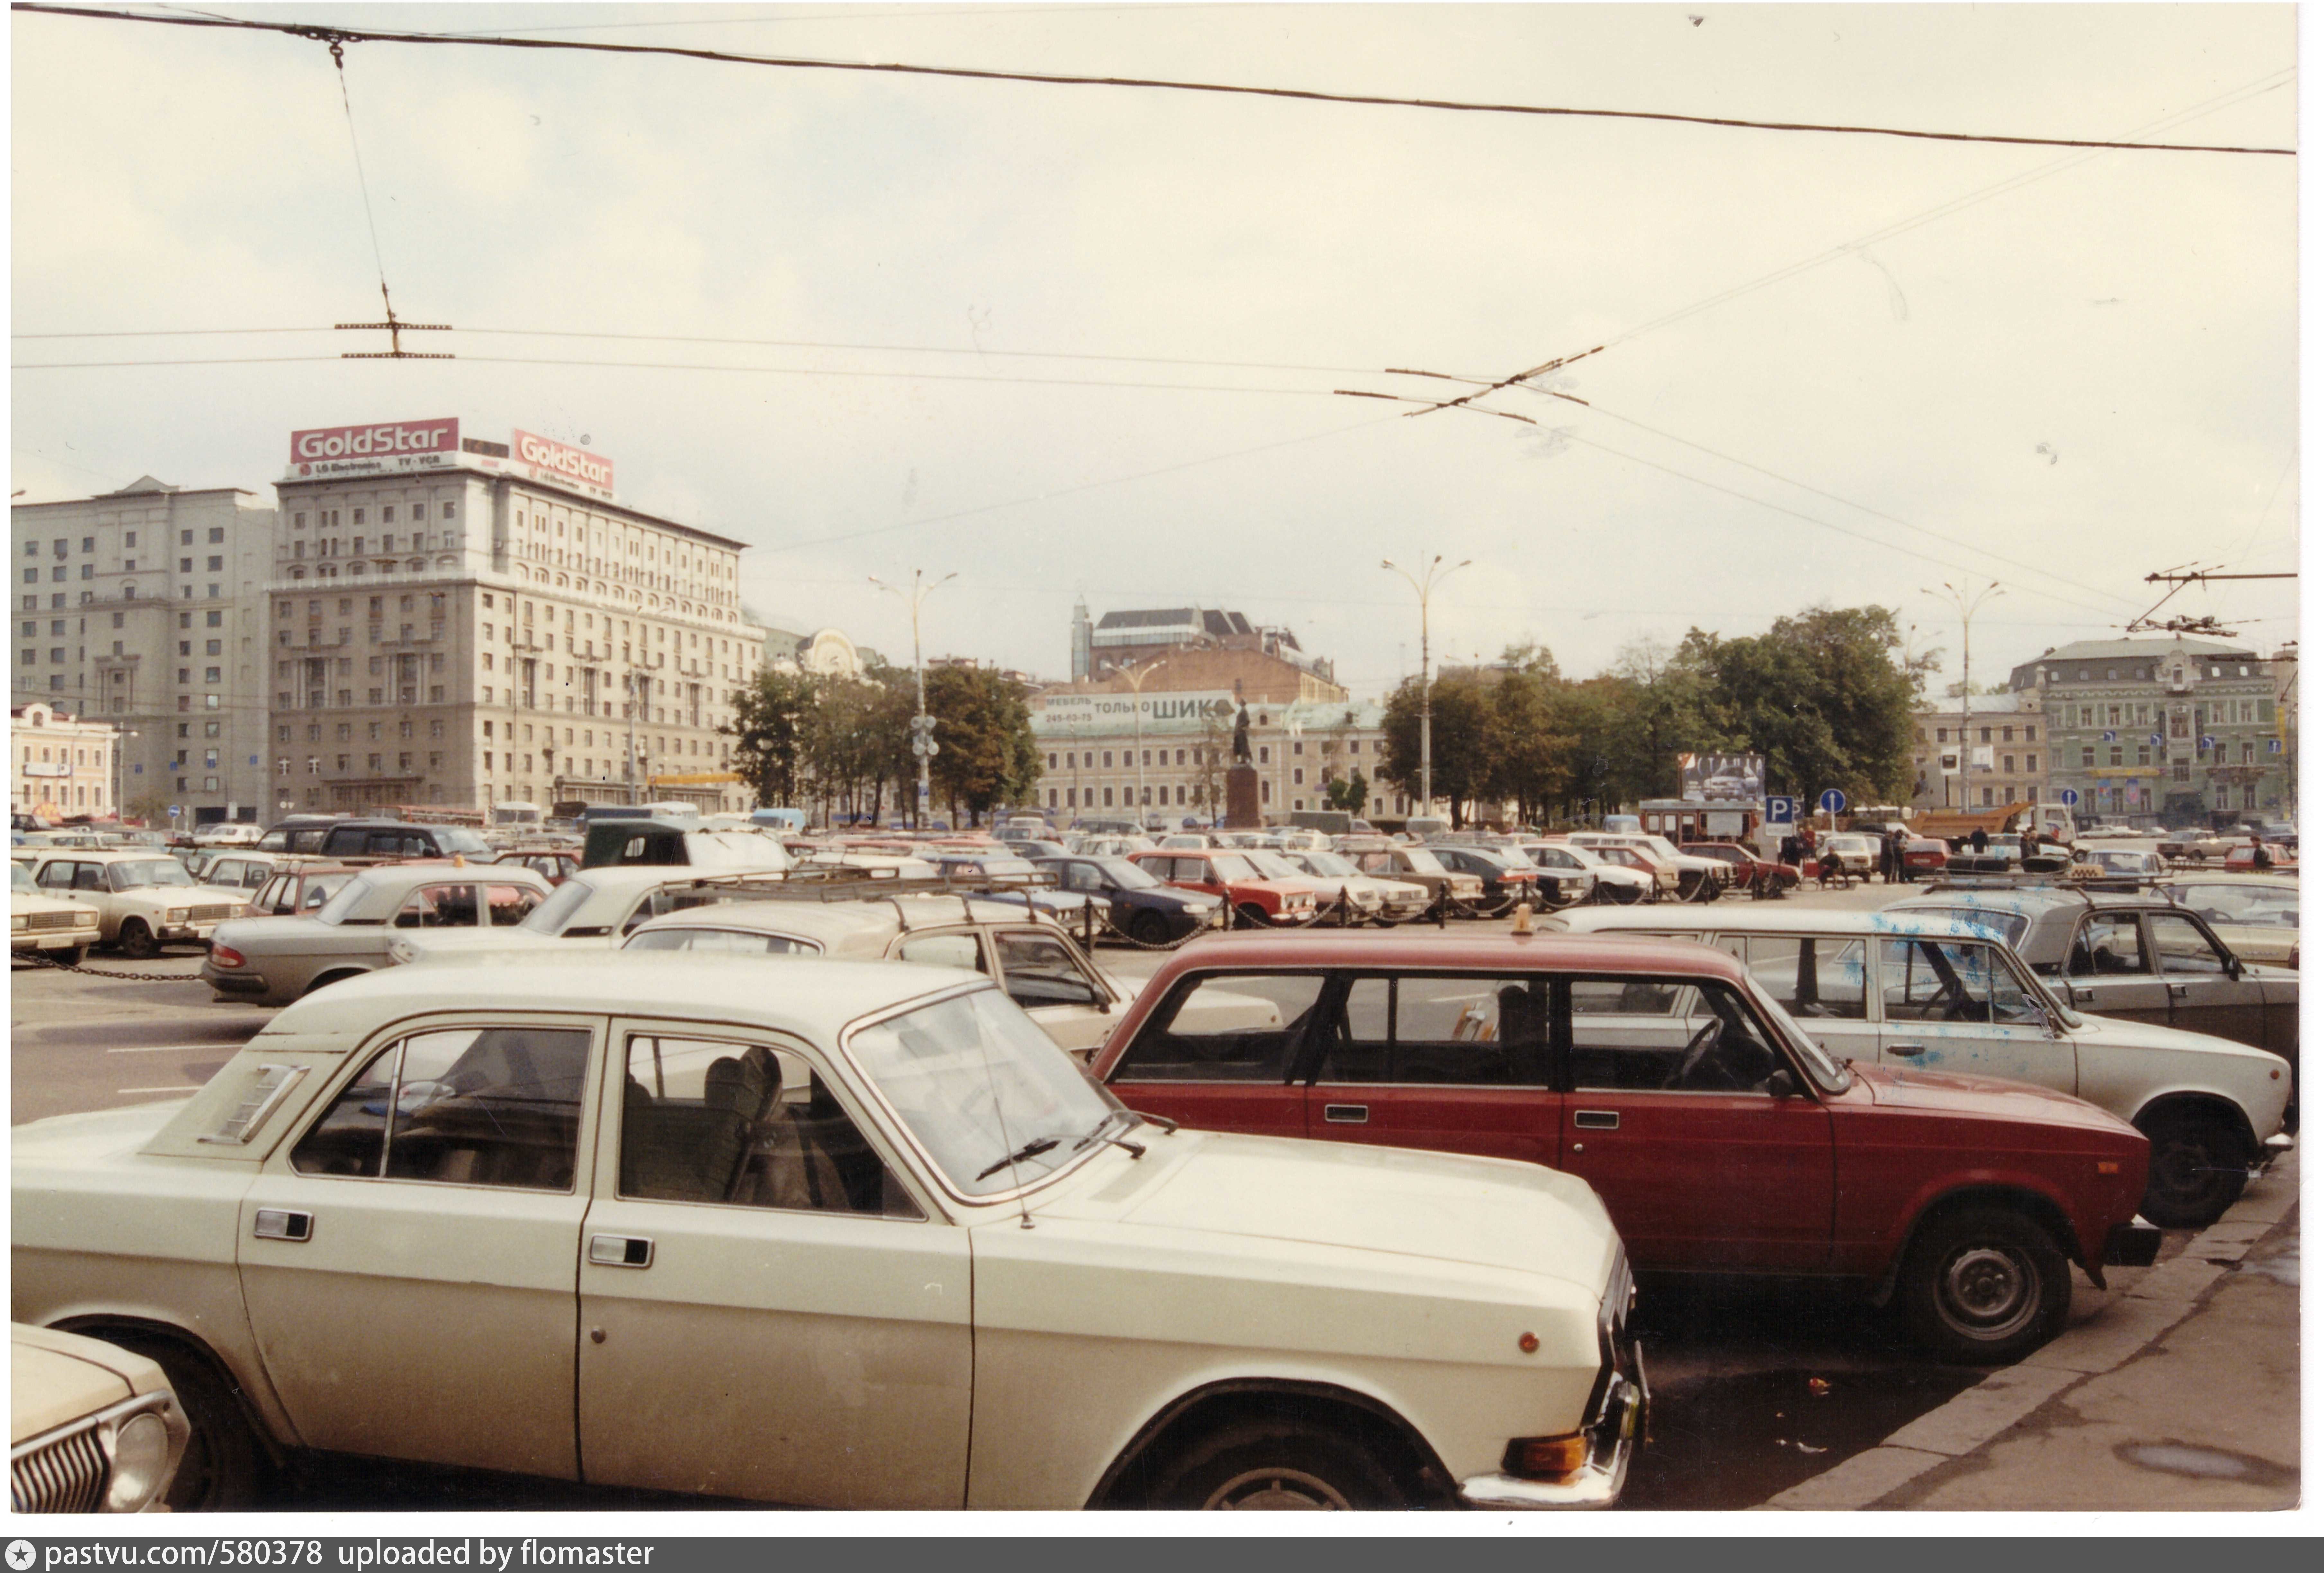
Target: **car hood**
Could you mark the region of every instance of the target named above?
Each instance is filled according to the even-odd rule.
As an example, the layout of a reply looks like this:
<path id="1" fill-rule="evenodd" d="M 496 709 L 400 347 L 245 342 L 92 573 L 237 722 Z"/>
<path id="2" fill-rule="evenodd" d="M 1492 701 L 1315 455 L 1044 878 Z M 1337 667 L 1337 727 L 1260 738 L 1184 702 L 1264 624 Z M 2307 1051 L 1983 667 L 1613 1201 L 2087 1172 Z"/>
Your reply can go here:
<path id="1" fill-rule="evenodd" d="M 135 1390 L 128 1379 L 108 1366 L 65 1351 L 65 1341 L 27 1328 L 17 1328 L 12 1349 L 12 1446 L 134 1396 Z"/>
<path id="2" fill-rule="evenodd" d="M 1608 1282 L 1618 1241 L 1597 1195 L 1581 1180 L 1536 1164 L 1400 1149 L 1185 1130 L 1166 1136 L 1144 1130 L 1131 1134 L 1149 1145 L 1148 1157 L 1097 1186 L 1039 1209 L 1043 1215 L 1111 1218 L 1125 1226 L 1240 1236 L 1473 1265 L 1558 1278 L 1598 1295 Z"/>
<path id="3" fill-rule="evenodd" d="M 1858 1064 L 1851 1067 L 1873 1103 L 1877 1106 L 1933 1113 L 1950 1113 L 1982 1118 L 2059 1124 L 2135 1135 L 2135 1130 L 2119 1117 L 2070 1095 L 2027 1084 L 1994 1078 L 1941 1071 Z"/>

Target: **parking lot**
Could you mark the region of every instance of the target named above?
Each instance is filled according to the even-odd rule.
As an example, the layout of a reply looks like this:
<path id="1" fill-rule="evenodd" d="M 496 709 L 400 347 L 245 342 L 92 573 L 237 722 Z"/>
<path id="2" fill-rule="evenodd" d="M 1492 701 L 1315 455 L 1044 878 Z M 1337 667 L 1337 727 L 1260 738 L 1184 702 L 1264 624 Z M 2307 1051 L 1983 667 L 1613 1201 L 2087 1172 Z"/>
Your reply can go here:
<path id="1" fill-rule="evenodd" d="M 1982 1379 L 1983 1371 L 1941 1365 L 1907 1346 L 1888 1316 L 1807 1285 L 1785 1289 L 1715 1282 L 1682 1287 L 1649 1283 L 1642 1295 L 1639 1326 L 1655 1395 L 1650 1445 L 1638 1453 L 1622 1505 L 1633 1509 L 1729 1509 L 1754 1505 L 1860 1451 Z M 99 957 L 88 973 L 17 967 L 12 1004 L 14 1121 L 173 1098 L 206 1082 L 273 1013 L 255 1006 L 215 1003 L 195 975 L 198 953 L 181 948 L 152 964 Z M 305 1470 L 283 1489 L 281 1506 L 306 1508 L 641 1507 L 663 1504 L 651 1494 L 335 1459 Z M 1797 893 L 1788 902 L 1859 908 L 1882 905 L 1890 893 L 1878 885 Z M 1164 954 L 1106 947 L 1102 965 L 1133 985 L 1152 975 Z M 2114 1291 L 2102 1294 L 2077 1278 L 2072 1319 L 2080 1325 L 2103 1314 L 2122 1291 L 2120 1273 Z M 1434 930 L 1414 930 L 1415 943 L 1428 943 Z M 2184 1245 L 2183 1234 L 2165 1244 L 2166 1256 Z M 135 980 L 98 975 L 135 971 Z"/>

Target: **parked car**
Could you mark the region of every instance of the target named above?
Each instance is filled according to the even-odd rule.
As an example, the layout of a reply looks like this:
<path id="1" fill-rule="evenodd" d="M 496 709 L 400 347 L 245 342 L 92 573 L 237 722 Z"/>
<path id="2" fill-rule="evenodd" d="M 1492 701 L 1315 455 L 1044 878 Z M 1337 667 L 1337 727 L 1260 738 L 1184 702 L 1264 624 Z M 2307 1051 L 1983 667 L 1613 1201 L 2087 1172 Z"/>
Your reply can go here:
<path id="1" fill-rule="evenodd" d="M 1811 1275 L 1851 1280 L 1877 1297 L 1893 1286 L 1915 1336 L 1949 1358 L 1997 1364 L 2024 1355 L 2063 1325 L 2070 1261 L 2103 1284 L 2105 1265 L 2152 1259 L 2156 1235 L 2135 1221 L 2145 1180 L 2146 1139 L 2114 1115 L 2062 1094 L 1978 1078 L 1831 1060 L 1738 960 L 1711 947 L 1596 937 L 1489 934 L 1421 945 L 1383 936 L 1223 936 L 1195 939 L 1157 970 L 1093 1069 L 1128 1106 L 1199 1127 L 1389 1148 L 1423 1147 L 1523 1161 L 1586 1179 L 1605 1200 L 1641 1272 Z M 1273 998 L 1285 1025 L 1270 1032 L 1215 1032 L 1181 1019 L 1215 988 Z M 1639 910 L 1593 909 L 1591 919 L 1645 917 Z"/>
<path id="2" fill-rule="evenodd" d="M 1730 887 L 1748 890 L 1757 899 L 1772 899 L 1801 885 L 1803 876 L 1798 867 L 1759 856 L 1747 847 L 1732 842 L 1692 842 L 1682 844 L 1682 850 L 1692 856 L 1717 859 L 1729 865 L 1731 871 Z"/>
<path id="3" fill-rule="evenodd" d="M 14 854 L 14 860 L 30 868 L 35 884 L 45 894 L 90 906 L 97 915 L 102 941 L 137 959 L 157 957 L 167 943 L 207 943 L 218 925 L 242 911 L 247 903 L 246 892 L 201 885 L 174 858 L 149 852 L 42 850 Z"/>
<path id="4" fill-rule="evenodd" d="M 1345 856 L 1333 851 L 1310 848 L 1289 850 L 1281 856 L 1301 873 L 1325 884 L 1330 901 L 1346 900 L 1351 911 L 1360 911 L 1382 928 L 1416 920 L 1426 913 L 1431 895 L 1426 886 L 1406 881 L 1385 879 L 1361 873 Z"/>
<path id="5" fill-rule="evenodd" d="M 2159 853 L 2143 848 L 2104 847 L 2096 847 L 2078 845 L 2074 849 L 2074 864 L 2098 869 L 2106 876 L 2135 880 L 2160 878 L 2169 871 Z"/>
<path id="6" fill-rule="evenodd" d="M 338 889 L 362 871 L 357 866 L 300 857 L 291 859 L 267 882 L 252 900 L 244 915 L 251 917 L 302 915 L 319 910 Z"/>
<path id="7" fill-rule="evenodd" d="M 2263 870 L 2258 864 L 2259 848 L 2246 842 L 2229 848 L 2223 860 L 2224 870 L 2233 873 L 2249 873 L 2270 872 L 2279 874 L 2297 874 L 2298 860 L 2296 852 L 2280 844 L 2264 847 L 2269 860 L 2268 867 Z"/>
<path id="8" fill-rule="evenodd" d="M 1220 925 L 1224 903 L 1222 896 L 1174 888 L 1130 858 L 1047 856 L 1035 859 L 1036 865 L 1055 876 L 1060 890 L 1104 902 L 1105 915 L 1113 929 L 1142 945 L 1162 946 L 1201 929 Z"/>
<path id="9" fill-rule="evenodd" d="M 1691 938 L 1742 958 L 1762 985 L 1831 1058 L 1925 1070 L 1999 1077 L 2080 1096 L 2130 1122 L 2153 1142 L 2143 1214 L 2164 1226 L 2208 1226 L 2241 1194 L 2248 1170 L 2290 1150 L 2282 1124 L 2291 1085 L 2283 1061 L 2270 1052 L 2217 1036 L 2088 1014 L 2057 999 L 1994 929 L 1944 912 L 1755 907 L 1669 914 L 1594 909 L 1554 920 L 1574 932 Z"/>
<path id="10" fill-rule="evenodd" d="M 417 861 L 372 865 L 347 882 L 311 915 L 251 917 L 218 925 L 199 973 L 217 999 L 277 1005 L 393 962 L 390 948 L 400 932 L 519 924 L 551 893 L 548 881 L 529 869 L 484 864 L 467 865 Z"/>
<path id="11" fill-rule="evenodd" d="M 1627 904 L 1655 898 L 1658 887 L 1652 873 L 1603 857 L 1596 849 L 1573 844 L 1559 837 L 1526 842 L 1520 848 L 1545 874 L 1544 891 L 1552 893 L 1553 904 L 1560 906 L 1582 902 Z"/>
<path id="12" fill-rule="evenodd" d="M 257 843 L 257 849 L 308 854 L 318 854 L 328 833 L 334 827 L 349 822 L 349 816 L 321 814 L 293 814 L 269 828 Z"/>
<path id="13" fill-rule="evenodd" d="M 513 865 L 529 868 L 540 874 L 553 885 L 559 885 L 580 870 L 582 854 L 576 848 L 526 847 L 501 851 L 491 860 L 496 864 Z"/>
<path id="14" fill-rule="evenodd" d="M 1673 843 L 1659 834 L 1633 831 L 1576 832 L 1569 839 L 1604 853 L 1613 847 L 1624 847 L 1643 856 L 1655 868 L 1659 884 L 1663 869 L 1670 871 L 1673 878 L 1664 890 L 1683 901 L 1715 902 L 1732 881 L 1732 867 L 1723 860 L 1682 853 Z"/>
<path id="15" fill-rule="evenodd" d="M 263 828 L 254 822 L 235 821 L 218 821 L 196 826 L 192 833 L 193 838 L 198 846 L 255 846 L 264 834 Z"/>
<path id="16" fill-rule="evenodd" d="M 1143 851 L 1130 854 L 1129 860 L 1171 885 L 1219 897 L 1228 904 L 1237 923 L 1255 927 L 1305 923 L 1316 917 L 1317 903 L 1314 887 L 1307 881 L 1286 882 L 1265 878 L 1245 852 L 1222 848 L 1178 849 L 1168 852 Z"/>
<path id="17" fill-rule="evenodd" d="M 2181 873 L 2165 878 L 2157 888 L 2158 893 L 2205 919 L 2213 931 L 2246 962 L 2299 967 L 2299 882 L 2272 875 Z"/>
<path id="18" fill-rule="evenodd" d="M 462 826 L 425 824 L 383 819 L 346 819 L 319 827 L 319 836 L 295 830 L 286 836 L 285 850 L 309 852 L 345 862 L 364 863 L 401 859 L 466 856 L 487 860 L 493 852 L 480 831 Z M 260 849 L 273 849 L 262 838 Z"/>
<path id="19" fill-rule="evenodd" d="M 16 1323 L 12 1326 L 12 1512 L 18 1513 L 130 1513 L 167 1510 L 170 1490 L 190 1431 L 187 1418 L 160 1365 L 125 1346 L 69 1332 Z"/>
<path id="20" fill-rule="evenodd" d="M 38 954 L 67 966 L 79 966 L 100 938 L 98 913 L 89 904 L 43 895 L 24 862 L 11 862 L 12 955 Z"/>
<path id="21" fill-rule="evenodd" d="M 1820 861 L 1827 851 L 1837 856 L 1841 873 L 1850 878 L 1869 879 L 1877 870 L 1877 847 L 1874 837 L 1856 833 L 1840 832 L 1819 835 L 1810 861 Z"/>
<path id="22" fill-rule="evenodd" d="M 1431 903 L 1452 911 L 1472 910 L 1485 901 L 1485 882 L 1477 874 L 1450 868 L 1424 846 L 1391 844 L 1382 839 L 1351 837 L 1340 838 L 1336 850 L 1361 873 L 1372 877 L 1418 884 L 1429 892 Z"/>
<path id="23" fill-rule="evenodd" d="M 1911 837 L 1903 844 L 1903 854 L 1907 880 L 1914 880 L 1925 875 L 1941 874 L 1946 869 L 1950 849 L 1944 840 L 1936 837 Z"/>
<path id="24" fill-rule="evenodd" d="M 288 1009 L 190 1099 L 21 1124 L 13 1131 L 13 1303 L 23 1320 L 149 1330 L 165 1368 L 243 1396 L 193 1418 L 214 1467 L 205 1504 L 247 1502 L 260 1488 L 270 1447 L 573 1479 L 828 1508 L 1596 1506 L 1619 1492 L 1644 1407 L 1621 1243 L 1586 1185 L 1534 1167 L 1225 1137 L 1139 1121 L 1091 1082 L 987 978 L 956 971 L 791 958 L 773 990 L 764 964 L 722 957 L 579 952 L 495 967 L 403 967 L 355 980 Z"/>
<path id="25" fill-rule="evenodd" d="M 1476 874 L 1487 893 L 1483 898 L 1484 911 L 1508 911 L 1516 905 L 1542 906 L 1537 892 L 1542 871 L 1527 856 L 1506 847 L 1472 843 L 1448 843 L 1441 840 L 1429 843 L 1427 848 L 1448 870 Z"/>
<path id="26" fill-rule="evenodd" d="M 1645 901 L 1680 900 L 1681 874 L 1675 864 L 1646 848 L 1625 842 L 1599 839 L 1584 841 L 1569 838 L 1569 844 L 1582 847 L 1609 865 L 1633 871 L 1649 882 Z M 1693 887 L 1699 893 L 1702 888 L 1699 882 Z"/>
<path id="27" fill-rule="evenodd" d="M 254 850 L 244 845 L 217 849 L 191 871 L 201 883 L 214 887 L 237 889 L 254 894 L 266 887 L 279 872 L 293 865 L 320 860 Z"/>

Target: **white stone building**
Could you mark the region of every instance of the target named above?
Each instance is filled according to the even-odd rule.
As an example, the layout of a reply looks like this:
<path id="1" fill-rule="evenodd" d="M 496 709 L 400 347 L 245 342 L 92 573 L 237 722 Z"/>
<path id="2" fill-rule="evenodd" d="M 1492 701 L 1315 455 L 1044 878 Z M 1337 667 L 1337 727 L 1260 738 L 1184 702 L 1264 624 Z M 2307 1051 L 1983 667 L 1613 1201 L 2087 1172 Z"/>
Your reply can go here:
<path id="1" fill-rule="evenodd" d="M 106 722 L 74 718 L 41 701 L 11 707 L 12 810 L 51 821 L 72 818 L 108 819 L 114 816 L 117 730 Z"/>

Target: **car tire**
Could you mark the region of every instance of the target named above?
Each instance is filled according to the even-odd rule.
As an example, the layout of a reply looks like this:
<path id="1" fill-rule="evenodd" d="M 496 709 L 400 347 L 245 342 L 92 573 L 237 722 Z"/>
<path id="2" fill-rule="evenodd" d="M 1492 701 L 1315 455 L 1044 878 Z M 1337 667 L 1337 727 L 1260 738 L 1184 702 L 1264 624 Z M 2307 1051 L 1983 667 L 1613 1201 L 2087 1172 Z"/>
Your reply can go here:
<path id="1" fill-rule="evenodd" d="M 1268 915 L 1263 908 L 1255 902 L 1243 904 L 1236 909 L 1239 926 L 1260 929 L 1272 927 Z"/>
<path id="2" fill-rule="evenodd" d="M 1168 943 L 1169 936 L 1167 921 L 1159 913 L 1148 911 L 1139 913 L 1132 918 L 1129 930 L 1130 937 L 1140 944 L 1157 947 Z"/>
<path id="3" fill-rule="evenodd" d="M 1351 1437 L 1300 1418 L 1255 1418 L 1229 1423 L 1202 1436 L 1165 1460 L 1153 1476 L 1148 1501 L 1157 1508 L 1184 1510 L 1402 1510 L 1412 1504 L 1390 1469 Z"/>
<path id="4" fill-rule="evenodd" d="M 150 928 L 143 921 L 133 918 L 124 921 L 119 929 L 116 945 L 124 955 L 134 959 L 150 959 L 161 956 L 161 947 Z"/>
<path id="5" fill-rule="evenodd" d="M 1987 1208 L 1948 1213 L 1924 1226 L 1907 1251 L 1900 1277 L 1900 1295 L 1905 1328 L 1914 1340 L 1951 1364 L 2008 1365 L 2048 1341 L 2061 1328 L 2070 1303 L 2070 1266 L 2062 1251 L 2040 1225 L 2015 1211 Z"/>
<path id="6" fill-rule="evenodd" d="M 2148 1187 L 2139 1210 L 2149 1221 L 2165 1228 L 2203 1228 L 2215 1222 L 2241 1195 L 2247 1182 L 2246 1143 L 2225 1117 L 2200 1110 L 2167 1110 L 2136 1122 L 2151 1143 Z"/>
<path id="7" fill-rule="evenodd" d="M 272 1478 L 272 1461 L 249 1421 L 236 1392 L 208 1360 L 172 1340 L 106 1333 L 105 1338 L 161 1365 L 189 1422 L 190 1435 L 165 1501 L 172 1512 L 236 1510 L 256 1505 Z"/>
<path id="8" fill-rule="evenodd" d="M 311 981 L 303 992 L 301 997 L 312 995 L 331 985 L 364 975 L 359 970 L 344 970 L 327 973 Z"/>

